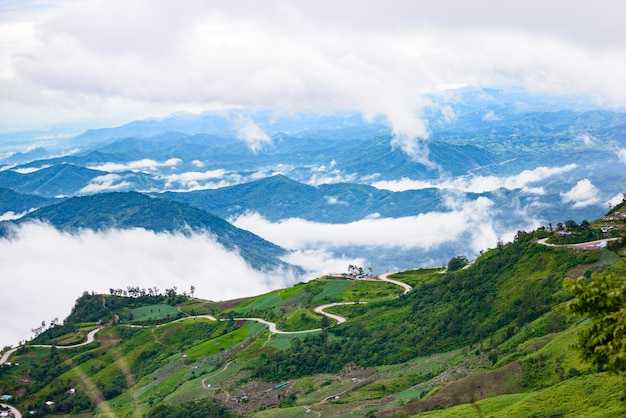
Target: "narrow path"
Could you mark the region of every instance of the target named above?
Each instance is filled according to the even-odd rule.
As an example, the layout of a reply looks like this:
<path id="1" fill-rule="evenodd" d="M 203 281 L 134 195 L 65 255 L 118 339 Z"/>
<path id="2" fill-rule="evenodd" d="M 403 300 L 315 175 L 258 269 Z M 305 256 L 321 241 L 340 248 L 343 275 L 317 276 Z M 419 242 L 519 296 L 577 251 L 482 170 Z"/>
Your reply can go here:
<path id="1" fill-rule="evenodd" d="M 390 273 L 386 273 L 379 275 L 379 280 L 388 282 L 404 288 L 404 290 L 403 294 L 407 294 L 408 293 L 412 290 L 412 286 L 409 285 L 403 282 L 391 279 L 388 278 L 389 275 L 394 274 L 393 272 L 388 272 Z"/>
<path id="2" fill-rule="evenodd" d="M 213 378 L 218 375 L 227 370 L 228 366 L 233 362 L 231 361 L 227 363 L 226 363 L 224 367 L 208 376 L 204 378 L 201 382 L 204 389 L 210 389 L 212 388 L 206 385 L 206 380 L 209 379 Z"/>
<path id="3" fill-rule="evenodd" d="M 152 328 L 151 331 L 153 338 L 154 342 L 162 346 L 167 348 L 168 346 L 159 340 L 155 332 L 155 328 Z"/>
<path id="4" fill-rule="evenodd" d="M 267 321 L 261 318 L 235 318 L 235 320 L 255 321 L 260 323 L 266 325 L 271 333 L 285 335 L 291 335 L 307 333 L 321 331 L 321 328 L 312 329 L 297 331 L 283 331 L 277 329 L 277 325 L 273 322 Z"/>
<path id="5" fill-rule="evenodd" d="M 115 416 L 110 406 L 102 393 L 91 378 L 85 373 L 79 365 L 78 368 L 70 358 L 70 364 L 73 366 L 78 378 L 82 385 L 84 392 L 96 408 L 100 408 L 107 418 Z"/>
<path id="6" fill-rule="evenodd" d="M 69 349 L 84 346 L 94 342 L 95 338 L 95 334 L 103 328 L 101 327 L 94 329 L 88 333 L 86 341 L 77 344 L 61 346 L 58 345 L 54 346 L 58 349 Z M 11 355 L 16 351 L 23 346 L 19 346 L 7 351 L 0 360 L 0 364 L 6 363 Z M 51 348 L 54 345 L 46 345 L 35 344 L 31 345 L 26 345 L 26 347 Z"/>
<path id="7" fill-rule="evenodd" d="M 345 305 L 352 305 L 356 304 L 367 303 L 368 302 L 335 302 L 337 303 L 332 303 L 316 307 L 313 311 L 319 314 L 324 315 L 337 321 L 339 324 L 344 323 L 348 320 L 346 318 L 338 315 L 325 312 L 324 310 L 331 307 Z"/>
<path id="8" fill-rule="evenodd" d="M 548 238 L 538 239 L 536 243 L 543 245 L 553 247 L 559 247 L 575 249 L 583 249 L 587 250 L 598 249 L 598 245 L 604 242 L 613 241 L 621 238 L 608 238 L 604 239 L 585 242 L 572 244 L 553 244 L 547 243 Z"/>

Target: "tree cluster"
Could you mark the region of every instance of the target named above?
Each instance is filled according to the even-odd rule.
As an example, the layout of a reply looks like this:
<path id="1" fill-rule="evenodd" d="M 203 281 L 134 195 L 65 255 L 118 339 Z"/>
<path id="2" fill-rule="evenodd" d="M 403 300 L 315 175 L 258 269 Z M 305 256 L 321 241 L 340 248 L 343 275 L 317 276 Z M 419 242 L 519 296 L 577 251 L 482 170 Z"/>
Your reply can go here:
<path id="1" fill-rule="evenodd" d="M 565 281 L 565 286 L 575 297 L 567 303 L 567 309 L 570 314 L 579 317 L 589 317 L 592 321 L 591 325 L 579 331 L 577 347 L 583 359 L 603 370 L 618 374 L 626 373 L 626 278 L 611 274 L 593 276 L 592 280 L 582 278 L 574 280 L 570 279 Z"/>
<path id="2" fill-rule="evenodd" d="M 148 414 L 144 415 L 145 417 L 156 418 L 227 418 L 231 415 L 218 403 L 207 399 L 199 401 L 195 401 L 169 405 L 161 404 L 151 409 Z"/>

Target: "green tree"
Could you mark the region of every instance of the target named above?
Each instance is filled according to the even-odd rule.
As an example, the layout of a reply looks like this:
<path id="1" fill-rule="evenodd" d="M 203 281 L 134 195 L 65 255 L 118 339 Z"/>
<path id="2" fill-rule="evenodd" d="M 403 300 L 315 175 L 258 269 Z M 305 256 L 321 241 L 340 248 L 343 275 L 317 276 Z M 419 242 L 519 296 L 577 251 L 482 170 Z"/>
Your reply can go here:
<path id="1" fill-rule="evenodd" d="M 448 271 L 454 271 L 458 270 L 462 268 L 466 265 L 468 264 L 468 259 L 464 256 L 456 256 L 458 257 L 453 257 L 448 263 L 447 267 Z"/>
<path id="2" fill-rule="evenodd" d="M 322 330 L 326 330 L 329 328 L 330 324 L 330 322 L 327 316 L 326 315 L 322 315 L 321 323 L 320 326 Z"/>
<path id="3" fill-rule="evenodd" d="M 567 305 L 567 310 L 570 315 L 581 317 L 589 317 L 593 322 L 579 332 L 576 346 L 584 360 L 604 370 L 617 374 L 623 374 L 626 370 L 626 278 L 613 275 L 594 275 L 590 281 L 583 278 L 577 279 L 565 279 L 565 287 L 575 296 Z"/>

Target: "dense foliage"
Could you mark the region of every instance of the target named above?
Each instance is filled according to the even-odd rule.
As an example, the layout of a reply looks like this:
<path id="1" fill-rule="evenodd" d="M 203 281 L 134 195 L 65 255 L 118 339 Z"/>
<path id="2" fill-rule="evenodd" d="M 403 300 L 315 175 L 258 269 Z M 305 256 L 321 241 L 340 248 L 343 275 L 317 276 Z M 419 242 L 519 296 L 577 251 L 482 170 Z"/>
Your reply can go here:
<path id="1" fill-rule="evenodd" d="M 113 319 L 113 314 L 109 308 L 105 304 L 103 295 L 101 295 L 90 293 L 85 291 L 77 300 L 70 314 L 64 322 L 67 324 L 74 324 L 80 322 L 98 322 L 96 321 L 106 322 Z"/>
<path id="2" fill-rule="evenodd" d="M 583 278 L 566 281 L 566 286 L 574 296 L 567 306 L 569 312 L 573 315 L 591 318 L 593 324 L 580 330 L 577 347 L 583 359 L 604 370 L 614 373 L 626 373 L 626 278 L 619 276 L 608 274 L 606 275 L 594 275 L 591 280 Z"/>
<path id="3" fill-rule="evenodd" d="M 151 409 L 149 413 L 143 416 L 153 418 L 226 418 L 230 416 L 224 409 L 223 407 L 218 404 L 205 399 L 201 401 L 187 402 L 175 405 L 169 405 L 161 404 Z"/>

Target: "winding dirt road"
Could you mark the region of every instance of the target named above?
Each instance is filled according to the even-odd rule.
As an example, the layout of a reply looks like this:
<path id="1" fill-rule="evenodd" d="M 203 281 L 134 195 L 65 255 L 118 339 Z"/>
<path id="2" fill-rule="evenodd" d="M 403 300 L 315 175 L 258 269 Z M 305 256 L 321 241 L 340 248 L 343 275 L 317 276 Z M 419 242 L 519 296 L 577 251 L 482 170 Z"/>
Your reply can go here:
<path id="1" fill-rule="evenodd" d="M 7 408 L 9 408 L 11 412 L 15 418 L 22 418 L 22 415 L 19 410 L 18 410 L 14 407 L 10 405 L 0 403 L 0 407 Z"/>
<path id="2" fill-rule="evenodd" d="M 607 238 L 599 240 L 585 242 L 572 244 L 553 244 L 547 243 L 548 238 L 538 239 L 537 243 L 547 246 L 554 247 L 561 247 L 575 249 L 581 249 L 588 250 L 599 249 L 598 246 L 599 244 L 620 239 L 621 238 Z"/>
<path id="3" fill-rule="evenodd" d="M 56 348 L 61 349 L 69 349 L 79 347 L 90 344 L 90 343 L 94 342 L 95 338 L 95 334 L 103 328 L 101 327 L 94 329 L 88 333 L 86 341 L 79 343 L 71 345 L 61 346 L 57 345 Z M 3 354 L 2 358 L 0 360 L 0 364 L 6 363 L 12 354 L 22 346 L 16 347 L 10 350 Z M 49 348 L 53 347 L 53 345 L 46 345 L 34 344 L 32 345 L 28 345 L 28 347 Z"/>
<path id="4" fill-rule="evenodd" d="M 408 293 L 412 290 L 412 286 L 409 285 L 403 282 L 387 278 L 391 274 L 395 274 L 392 272 L 390 273 L 386 273 L 382 274 L 379 276 L 379 280 L 388 282 L 404 288 L 404 290 L 403 294 L 407 294 Z"/>

